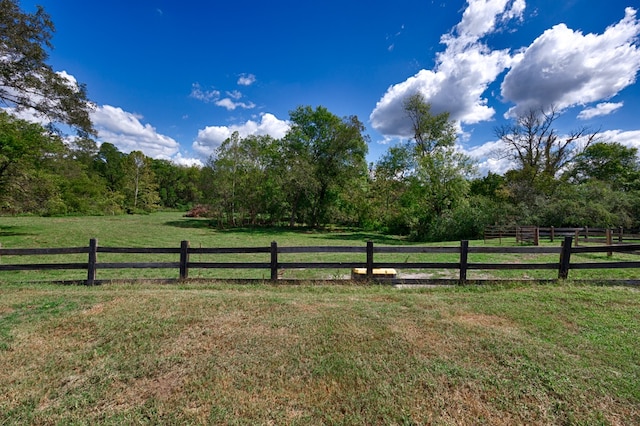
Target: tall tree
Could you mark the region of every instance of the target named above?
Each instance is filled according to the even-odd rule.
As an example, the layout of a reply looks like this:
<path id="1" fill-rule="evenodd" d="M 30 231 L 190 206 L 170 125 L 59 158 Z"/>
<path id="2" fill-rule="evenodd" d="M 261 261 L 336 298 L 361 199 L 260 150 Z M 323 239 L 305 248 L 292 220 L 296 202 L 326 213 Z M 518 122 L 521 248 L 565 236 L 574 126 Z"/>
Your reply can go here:
<path id="1" fill-rule="evenodd" d="M 160 199 L 158 193 L 158 188 L 153 171 L 151 167 L 151 159 L 147 157 L 140 151 L 134 151 L 125 156 L 123 163 L 124 181 L 123 189 L 129 206 L 134 211 L 140 210 L 151 211 L 158 207 Z"/>
<path id="2" fill-rule="evenodd" d="M 303 180 L 304 186 L 300 186 L 300 182 L 288 187 L 292 207 L 292 221 L 300 207 L 301 201 L 307 201 L 306 222 L 313 226 L 326 224 L 330 219 L 330 208 L 337 199 L 339 193 L 346 188 L 353 179 L 366 178 L 367 168 L 365 158 L 367 151 L 367 137 L 363 135 L 364 125 L 354 116 L 341 119 L 320 105 L 315 110 L 308 106 L 301 106 L 290 112 L 292 126 L 283 141 L 287 159 L 292 159 L 290 175 Z"/>
<path id="3" fill-rule="evenodd" d="M 431 113 L 431 106 L 419 91 L 405 99 L 403 106 L 405 113 L 410 120 L 413 133 L 413 138 L 416 144 L 416 148 L 421 155 L 426 156 L 438 149 L 452 147 L 456 139 L 456 133 L 455 128 L 449 117 L 449 113 L 445 112 L 435 115 Z"/>
<path id="4" fill-rule="evenodd" d="M 474 171 L 473 164 L 470 158 L 455 149 L 454 145 L 456 137 L 455 128 L 447 112 L 436 115 L 431 114 L 431 107 L 419 92 L 407 98 L 404 104 L 406 114 L 411 121 L 415 144 L 414 151 L 414 191 L 420 195 L 416 199 L 413 215 L 415 219 L 413 232 L 418 239 L 428 238 L 435 221 L 446 212 L 452 210 L 465 199 L 468 191 L 468 178 Z"/>
<path id="5" fill-rule="evenodd" d="M 94 133 L 90 117 L 92 105 L 88 100 L 85 86 L 74 81 L 67 75 L 55 72 L 47 62 L 48 57 L 47 50 L 52 48 L 51 40 L 54 29 L 54 25 L 49 16 L 40 5 L 33 14 L 22 12 L 17 0 L 0 0 L 0 103 L 19 109 L 32 109 L 54 123 L 64 123 L 72 127 L 82 136 L 88 136 Z"/>

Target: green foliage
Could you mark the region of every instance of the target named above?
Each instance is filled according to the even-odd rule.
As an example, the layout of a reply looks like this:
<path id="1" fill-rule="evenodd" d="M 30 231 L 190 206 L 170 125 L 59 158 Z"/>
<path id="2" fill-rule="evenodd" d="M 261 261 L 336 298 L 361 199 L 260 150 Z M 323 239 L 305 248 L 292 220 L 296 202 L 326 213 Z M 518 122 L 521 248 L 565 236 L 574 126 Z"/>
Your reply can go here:
<path id="1" fill-rule="evenodd" d="M 46 49 L 52 49 L 51 39 L 54 29 L 53 23 L 42 7 L 38 6 L 37 11 L 31 14 L 20 11 L 18 0 L 0 0 L 0 77 L 0 102 L 17 109 L 33 109 L 37 114 L 55 122 L 63 123 L 75 128 L 80 136 L 88 136 L 94 133 L 89 114 L 92 107 L 88 100 L 85 86 L 69 80 L 65 75 L 55 72 L 46 62 L 48 56 Z"/>
<path id="2" fill-rule="evenodd" d="M 618 143 L 609 143 L 599 142 L 589 146 L 581 153 L 577 157 L 571 168 L 566 174 L 567 178 L 578 183 L 583 183 L 594 180 L 610 185 L 613 190 L 620 191 L 626 191 L 634 189 L 640 189 L 640 163 L 638 159 L 638 149 L 626 147 Z"/>
<path id="3" fill-rule="evenodd" d="M 204 172 L 206 182 L 204 195 L 210 204 L 219 224 L 228 224 L 234 226 L 244 223 L 255 224 L 265 220 L 272 224 L 286 222 L 292 226 L 299 222 L 316 227 L 337 221 L 354 223 L 361 210 L 353 201 L 352 194 L 358 191 L 361 196 L 366 182 L 366 165 L 364 158 L 367 149 L 365 137 L 361 134 L 365 127 L 354 117 L 340 119 L 324 108 L 300 107 L 291 112 L 292 128 L 281 141 L 267 136 L 250 136 L 242 139 L 236 132 L 219 147 L 211 158 Z"/>

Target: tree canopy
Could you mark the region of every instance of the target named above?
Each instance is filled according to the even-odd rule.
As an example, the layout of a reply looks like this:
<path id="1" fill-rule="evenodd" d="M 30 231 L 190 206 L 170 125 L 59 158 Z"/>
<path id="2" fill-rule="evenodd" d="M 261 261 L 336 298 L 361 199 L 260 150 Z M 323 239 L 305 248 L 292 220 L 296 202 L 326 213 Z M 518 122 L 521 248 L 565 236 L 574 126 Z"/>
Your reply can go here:
<path id="1" fill-rule="evenodd" d="M 48 56 L 47 49 L 52 49 L 51 39 L 55 28 L 49 16 L 39 5 L 35 13 L 26 13 L 21 10 L 17 0 L 0 0 L 0 102 L 17 110 L 32 109 L 38 115 L 47 119 L 52 123 L 63 123 L 73 127 L 80 136 L 85 137 L 94 133 L 90 117 L 92 105 L 87 98 L 86 86 L 78 83 L 66 74 L 55 72 L 47 62 Z"/>

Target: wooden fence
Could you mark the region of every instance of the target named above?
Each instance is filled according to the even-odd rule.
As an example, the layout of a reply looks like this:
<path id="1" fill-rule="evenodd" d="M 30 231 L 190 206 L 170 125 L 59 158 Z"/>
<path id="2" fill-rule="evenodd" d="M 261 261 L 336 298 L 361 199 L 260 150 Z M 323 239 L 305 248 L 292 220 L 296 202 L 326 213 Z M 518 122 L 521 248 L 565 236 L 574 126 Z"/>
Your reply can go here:
<path id="1" fill-rule="evenodd" d="M 574 244 L 577 246 L 583 243 L 597 243 L 611 245 L 615 243 L 620 244 L 627 242 L 638 242 L 640 239 L 640 234 L 626 231 L 622 227 L 614 228 L 591 228 L 587 227 L 573 228 L 567 227 L 563 228 L 549 227 L 523 226 L 514 226 L 510 227 L 502 226 L 487 226 L 484 230 L 484 240 L 499 239 L 500 241 L 504 238 L 515 238 L 516 242 L 537 245 L 543 240 L 547 240 L 551 242 L 561 239 L 567 236 L 573 237 Z"/>
<path id="2" fill-rule="evenodd" d="M 570 270 L 589 269 L 602 269 L 640 268 L 640 261 L 576 263 L 571 261 L 571 255 L 579 253 L 632 252 L 640 250 L 640 244 L 573 247 L 573 237 L 567 236 L 560 247 L 470 247 L 468 241 L 461 241 L 460 246 L 444 247 L 393 246 L 375 246 L 371 241 L 364 246 L 279 247 L 275 241 L 268 247 L 234 248 L 191 248 L 188 241 L 182 241 L 179 248 L 128 248 L 100 247 L 96 239 L 91 239 L 88 247 L 23 249 L 0 248 L 0 256 L 17 256 L 87 254 L 87 262 L 76 263 L 0 264 L 0 271 L 87 270 L 87 279 L 81 282 L 90 285 L 110 281 L 97 279 L 97 271 L 103 269 L 173 269 L 178 271 L 179 280 L 188 280 L 190 271 L 194 269 L 265 269 L 270 271 L 270 281 L 279 282 L 279 271 L 283 269 L 321 269 L 326 268 L 343 269 L 366 268 L 366 278 L 396 284 L 443 283 L 447 284 L 456 283 L 460 284 L 497 281 L 498 280 L 467 280 L 467 271 L 475 270 L 557 270 L 558 279 L 568 279 Z M 408 279 L 374 278 L 374 271 L 378 268 L 390 268 L 418 270 L 458 270 L 457 279 Z M 558 261 L 547 263 L 478 263 L 469 261 L 469 254 L 558 254 Z M 359 261 L 339 262 L 280 262 L 279 255 L 294 253 L 355 253 L 363 256 Z M 384 253 L 406 254 L 427 253 L 435 254 L 448 253 L 458 255 L 458 262 L 377 262 L 374 256 Z M 108 263 L 98 261 L 98 253 L 139 254 L 173 254 L 179 259 L 174 262 L 130 262 Z M 262 262 L 190 262 L 190 255 L 251 254 L 263 253 L 268 260 Z M 639 284 L 640 280 L 624 280 L 631 284 Z"/>

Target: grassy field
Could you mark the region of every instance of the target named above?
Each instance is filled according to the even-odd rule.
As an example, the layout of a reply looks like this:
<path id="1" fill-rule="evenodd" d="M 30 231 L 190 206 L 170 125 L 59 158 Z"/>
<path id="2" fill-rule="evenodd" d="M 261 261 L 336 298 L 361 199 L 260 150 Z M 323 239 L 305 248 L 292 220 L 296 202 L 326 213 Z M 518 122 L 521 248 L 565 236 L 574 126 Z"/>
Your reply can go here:
<path id="1" fill-rule="evenodd" d="M 412 244 L 398 237 L 345 229 L 322 231 L 282 228 L 223 230 L 212 228 L 208 219 L 184 218 L 181 213 L 157 213 L 150 215 L 131 215 L 104 217 L 64 217 L 56 218 L 28 217 L 0 217 L 0 243 L 4 248 L 67 247 L 88 246 L 90 238 L 97 238 L 100 246 L 117 247 L 162 247 L 179 248 L 181 240 L 189 240 L 191 247 L 268 247 L 273 240 L 282 246 L 350 245 L 364 246 L 369 239 L 378 245 Z M 0 281 L 11 282 L 22 282 L 42 280 L 81 280 L 86 278 L 86 271 L 65 271 L 29 272 L 1 272 Z M 557 271 L 551 270 L 514 271 L 469 271 L 468 279 L 498 278 L 503 279 L 552 279 L 557 277 Z M 98 270 L 98 279 L 159 278 L 178 278 L 178 270 L 152 270 L 148 269 L 108 270 Z M 238 278 L 269 279 L 269 270 L 226 270 L 194 269 L 190 271 L 190 278 Z M 521 255 L 471 254 L 469 262 L 558 262 L 558 255 Z M 376 261 L 411 262 L 457 262 L 460 258 L 455 254 L 376 254 Z M 280 262 L 303 261 L 365 261 L 365 254 L 297 254 L 279 256 Z M 349 277 L 349 270 L 326 270 L 281 270 L 282 278 L 305 279 L 331 279 Z M 575 279 L 592 278 L 608 278 L 627 279 L 638 278 L 638 270 L 612 269 L 571 271 L 570 277 Z M 99 262 L 129 262 L 134 261 L 177 262 L 177 255 L 129 255 L 99 254 Z M 68 262 L 86 262 L 86 255 L 37 257 L 4 256 L 0 259 L 1 263 Z M 269 262 L 269 254 L 254 255 L 192 256 L 190 261 Z M 621 260 L 638 260 L 636 255 L 615 254 L 610 259 L 604 254 L 585 254 L 574 256 L 574 262 L 607 262 Z M 425 277 L 442 278 L 457 278 L 457 270 L 432 270 L 424 271 L 400 270 L 401 274 L 420 274 Z M 472 246 L 485 245 L 484 241 L 470 241 Z M 448 242 L 434 245 L 458 245 L 460 242 Z M 499 240 L 492 240 L 487 245 L 500 245 Z M 504 246 L 515 243 L 503 240 Z M 547 243 L 558 247 L 561 242 Z"/>
<path id="2" fill-rule="evenodd" d="M 631 288 L 589 286 L 568 282 L 550 285 L 504 285 L 402 289 L 385 286 L 337 285 L 229 285 L 222 282 L 179 284 L 112 284 L 92 287 L 34 284 L 27 281 L 62 278 L 54 273 L 1 273 L 0 282 L 0 424 L 495 424 L 640 424 L 640 290 Z M 84 247 L 93 236 L 104 246 L 177 247 L 182 239 L 197 247 L 265 246 L 275 239 L 281 245 L 361 245 L 367 240 L 386 245 L 406 243 L 397 238 L 354 231 L 262 230 L 221 231 L 209 228 L 207 220 L 182 218 L 177 212 L 143 216 L 60 218 L 0 218 L 0 241 L 3 247 Z M 142 271 L 143 278 L 153 278 L 156 271 Z M 431 261 L 454 261 L 444 254 Z M 128 278 L 131 271 L 121 271 L 115 277 Z M 495 261 L 496 257 L 487 256 L 474 261 Z M 524 261 L 514 256 L 501 261 Z M 340 275 L 343 271 L 320 271 Z"/>
<path id="3" fill-rule="evenodd" d="M 640 293 L 636 289 L 565 285 L 466 287 L 402 290 L 384 286 L 355 286 L 109 285 L 93 287 L 71 287 L 7 284 L 0 291 L 0 424 L 481 424 L 502 425 L 525 424 L 640 424 Z"/>

